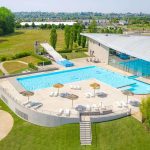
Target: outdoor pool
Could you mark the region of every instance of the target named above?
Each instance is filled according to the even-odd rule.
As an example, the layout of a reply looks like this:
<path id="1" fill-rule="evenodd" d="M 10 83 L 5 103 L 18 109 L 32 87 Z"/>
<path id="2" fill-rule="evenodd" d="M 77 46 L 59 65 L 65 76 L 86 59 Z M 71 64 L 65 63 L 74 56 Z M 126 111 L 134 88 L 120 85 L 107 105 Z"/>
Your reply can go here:
<path id="1" fill-rule="evenodd" d="M 150 92 L 150 85 L 139 81 L 135 78 L 127 77 L 129 76 L 124 76 L 118 73 L 113 72 L 100 67 L 92 66 L 88 66 L 90 67 L 79 68 L 66 70 L 53 72 L 49 73 L 43 73 L 41 74 L 24 77 L 17 78 L 18 81 L 26 90 L 33 91 L 50 87 L 57 83 L 65 84 L 67 83 L 71 83 L 84 80 L 92 79 L 94 78 L 105 84 L 107 84 L 115 88 L 126 89 L 128 89 L 132 91 L 133 93 L 138 94 L 149 94 Z"/>

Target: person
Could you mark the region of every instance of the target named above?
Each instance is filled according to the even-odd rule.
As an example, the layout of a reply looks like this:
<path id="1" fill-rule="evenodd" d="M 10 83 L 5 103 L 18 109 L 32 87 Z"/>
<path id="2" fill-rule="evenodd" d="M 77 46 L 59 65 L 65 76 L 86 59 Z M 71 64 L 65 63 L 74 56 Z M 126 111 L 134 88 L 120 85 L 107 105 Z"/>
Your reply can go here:
<path id="1" fill-rule="evenodd" d="M 92 54 L 92 50 L 90 50 L 90 57 Z"/>

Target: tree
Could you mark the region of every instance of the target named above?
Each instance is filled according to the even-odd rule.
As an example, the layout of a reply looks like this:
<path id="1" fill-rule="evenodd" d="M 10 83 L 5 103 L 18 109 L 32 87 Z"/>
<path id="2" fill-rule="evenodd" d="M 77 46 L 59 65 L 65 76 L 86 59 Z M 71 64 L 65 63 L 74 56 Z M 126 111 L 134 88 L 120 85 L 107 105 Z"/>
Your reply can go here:
<path id="1" fill-rule="evenodd" d="M 32 25 L 33 30 L 36 26 L 34 22 L 33 21 Z"/>
<path id="2" fill-rule="evenodd" d="M 81 42 L 82 48 L 85 48 L 86 44 L 86 38 L 87 37 L 83 36 L 82 36 L 81 40 L 82 38 Z"/>
<path id="3" fill-rule="evenodd" d="M 69 49 L 70 39 L 70 26 L 66 25 L 65 28 L 65 34 L 64 32 L 65 36 L 65 41 L 66 49 Z"/>
<path id="4" fill-rule="evenodd" d="M 17 29 L 22 27 L 20 23 L 18 21 L 15 25 L 15 26 Z"/>
<path id="5" fill-rule="evenodd" d="M 123 34 L 123 31 L 120 27 L 117 31 L 118 34 Z"/>
<path id="6" fill-rule="evenodd" d="M 93 19 L 88 28 L 89 32 L 92 33 L 97 33 L 97 25 L 96 20 Z"/>
<path id="7" fill-rule="evenodd" d="M 73 26 L 70 31 L 70 44 L 69 44 L 71 51 L 73 49 L 74 37 L 74 31 Z"/>
<path id="8" fill-rule="evenodd" d="M 143 123 L 146 123 L 144 124 L 148 127 L 146 128 L 150 128 L 150 96 L 149 96 L 145 98 L 144 97 L 140 106 L 140 110 L 142 114 L 142 119 Z"/>
<path id="9" fill-rule="evenodd" d="M 0 28 L 0 36 L 3 35 L 3 30 L 4 29 Z"/>
<path id="10" fill-rule="evenodd" d="M 30 27 L 28 23 L 26 23 L 25 25 L 25 29 L 26 28 Z"/>
<path id="11" fill-rule="evenodd" d="M 8 9 L 4 7 L 0 7 L 0 24 L 1 34 L 6 34 L 13 33 L 14 32 L 15 22 L 13 13 Z"/>
<path id="12" fill-rule="evenodd" d="M 56 48 L 57 38 L 57 33 L 55 28 L 53 28 L 51 29 L 50 38 L 50 43 L 54 49 Z"/>
<path id="13" fill-rule="evenodd" d="M 81 35 L 80 35 L 82 31 L 82 26 L 79 26 L 78 31 L 77 41 L 79 46 L 81 45 Z"/>

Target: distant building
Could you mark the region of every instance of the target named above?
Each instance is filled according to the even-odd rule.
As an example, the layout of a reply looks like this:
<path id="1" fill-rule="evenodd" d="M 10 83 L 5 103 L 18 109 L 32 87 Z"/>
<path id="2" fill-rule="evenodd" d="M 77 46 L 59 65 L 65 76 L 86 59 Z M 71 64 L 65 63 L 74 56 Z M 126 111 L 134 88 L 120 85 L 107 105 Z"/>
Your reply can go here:
<path id="1" fill-rule="evenodd" d="M 107 25 L 109 24 L 109 20 L 107 19 L 97 19 L 96 21 L 98 26 L 102 26 Z M 83 25 L 88 26 L 92 20 L 88 19 L 84 19 L 86 20 L 82 20 Z"/>
<path id="2" fill-rule="evenodd" d="M 84 20 L 82 20 L 83 25 L 88 26 L 90 24 L 90 20 L 88 19 Z"/>
<path id="3" fill-rule="evenodd" d="M 98 19 L 100 20 L 96 20 L 98 26 L 99 25 L 104 26 L 104 25 L 108 25 L 109 24 L 109 20 L 107 19 Z"/>
<path id="4" fill-rule="evenodd" d="M 70 25 L 71 26 L 77 22 L 35 22 L 33 23 L 37 26 L 43 25 L 41 24 L 46 25 L 44 24 L 50 25 L 54 24 L 55 25 L 63 24 L 66 25 Z M 22 22 L 20 23 L 23 27 L 25 24 L 29 24 L 27 25 L 31 26 L 33 22 Z"/>
<path id="5" fill-rule="evenodd" d="M 128 21 L 124 20 L 120 20 L 119 23 L 119 25 L 128 25 Z"/>

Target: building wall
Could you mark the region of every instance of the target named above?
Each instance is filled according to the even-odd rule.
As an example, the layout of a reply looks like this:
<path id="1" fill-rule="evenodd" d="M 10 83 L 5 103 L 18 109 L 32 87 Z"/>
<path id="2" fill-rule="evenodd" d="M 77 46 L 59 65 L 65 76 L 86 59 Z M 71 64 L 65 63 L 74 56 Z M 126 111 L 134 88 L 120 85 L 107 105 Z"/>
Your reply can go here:
<path id="1" fill-rule="evenodd" d="M 90 51 L 94 51 L 94 55 L 97 59 L 98 57 L 100 61 L 104 63 L 108 64 L 109 56 L 109 48 L 91 39 L 89 39 L 88 48 L 88 52 L 90 56 Z"/>

